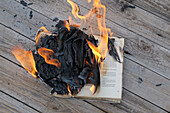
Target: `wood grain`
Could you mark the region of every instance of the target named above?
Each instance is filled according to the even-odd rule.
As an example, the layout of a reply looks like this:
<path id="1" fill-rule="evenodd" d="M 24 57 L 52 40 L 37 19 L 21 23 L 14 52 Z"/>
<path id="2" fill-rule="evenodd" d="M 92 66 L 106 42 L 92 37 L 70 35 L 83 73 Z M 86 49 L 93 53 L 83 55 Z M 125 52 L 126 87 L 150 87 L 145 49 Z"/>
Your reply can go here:
<path id="1" fill-rule="evenodd" d="M 121 103 L 122 104 L 110 104 L 109 106 L 104 103 L 105 102 L 100 102 L 100 103 L 96 101 L 97 102 L 93 101 L 88 101 L 90 102 L 96 106 L 103 109 L 104 110 L 109 112 L 118 113 L 116 112 L 125 113 L 123 112 L 132 113 L 167 113 L 167 112 L 162 110 L 162 109 L 159 108 L 154 105 L 150 104 L 150 103 L 145 101 L 141 98 L 140 98 L 137 96 L 124 89 L 123 90 L 123 99 Z M 121 110 L 122 111 L 117 111 L 117 110 Z"/>
<path id="2" fill-rule="evenodd" d="M 129 90 L 134 93 L 149 101 L 150 101 L 158 106 L 162 107 L 162 108 L 167 110 L 169 109 L 167 105 L 170 104 L 165 100 L 169 99 L 169 92 L 168 87 L 170 86 L 167 79 L 163 78 L 149 70 L 125 58 L 124 73 L 124 85 L 123 83 L 124 88 Z M 33 46 L 34 42 L 24 37 L 13 31 L 8 28 L 4 27 L 5 26 L 0 25 L 0 35 L 4 34 L 2 35 L 4 36 L 0 36 L 0 40 L 2 40 L 0 44 L 0 53 L 3 53 L 0 55 L 2 55 L 7 58 L 14 62 L 19 64 L 14 57 L 10 51 L 10 45 L 12 42 L 12 45 L 17 45 L 18 43 L 17 41 L 22 39 L 24 44 L 26 47 L 30 46 L 31 48 L 31 41 Z M 139 98 L 140 97 L 135 96 L 132 94 L 128 92 L 129 93 L 124 93 L 125 97 L 126 95 L 131 95 L 131 98 L 128 96 L 125 99 L 124 97 L 122 103 L 125 102 L 126 104 L 121 105 L 121 106 L 126 108 L 127 105 L 129 107 L 127 108 L 133 110 L 137 111 L 137 110 L 142 112 L 143 110 L 144 109 L 149 111 L 151 110 L 155 112 L 161 111 L 161 109 L 153 105 L 146 101 Z M 93 104 L 96 106 L 103 105 L 101 108 L 107 111 L 108 110 L 108 106 L 112 106 L 108 104 L 98 103 L 90 103 Z M 133 106 L 131 106 L 132 103 L 135 105 L 135 103 L 139 103 L 138 104 L 142 103 L 146 103 L 148 107 L 149 106 L 153 106 L 152 107 L 145 108 L 147 107 L 145 106 L 138 108 L 138 106 Z M 131 100 L 133 98 L 135 98 L 136 101 L 134 101 L 131 103 L 130 104 L 126 103 L 127 100 L 127 102 Z M 27 76 L 26 75 L 21 78 L 24 79 L 22 78 L 29 76 L 30 79 L 34 81 L 34 78 L 30 77 L 29 73 Z M 163 83 L 163 85 L 159 87 L 154 86 L 159 83 Z M 36 80 L 37 84 L 42 85 L 42 87 L 46 86 Z M 123 110 L 117 108 L 117 106 L 115 106 L 111 109 L 117 109 L 121 111 Z M 143 80 L 142 84 L 138 79 L 139 77 L 143 79 Z M 45 93 L 49 92 L 49 88 L 44 91 L 44 93 Z M 12 73 L 16 73 L 18 71 L 14 69 Z M 156 98 L 153 97 L 156 96 L 161 99 L 161 101 Z M 41 90 L 37 88 L 36 92 L 37 94 L 37 90 Z M 151 81 L 147 81 L 148 78 Z M 31 82 L 27 84 L 32 84 L 32 82 Z M 144 87 L 147 85 L 149 87 Z M 20 73 L 23 75 L 25 74 Z M 24 73 L 26 72 L 24 71 L 23 71 Z M 34 87 L 34 86 L 35 85 L 31 86 Z M 159 93 L 159 95 L 156 94 Z M 66 101 L 65 105 L 67 103 Z M 161 103 L 164 102 L 164 104 Z M 7 81 L 9 80 L 4 80 Z M 152 92 L 154 93 L 149 93 Z M 156 80 L 155 78 L 156 76 Z"/>
<path id="3" fill-rule="evenodd" d="M 7 95 L 1 92 L 0 93 L 0 113 L 38 113 L 38 112 L 29 107 L 22 103 L 21 103 Z"/>
<path id="4" fill-rule="evenodd" d="M 25 102 L 31 106 L 32 105 L 36 108 L 40 108 L 37 110 L 48 112 L 76 112 L 100 112 L 90 109 L 88 106 L 86 109 L 86 104 L 84 103 L 79 103 L 79 100 L 75 99 L 59 99 L 61 98 L 55 99 L 57 98 L 49 96 L 51 97 L 46 98 L 47 90 L 50 88 L 45 87 L 45 85 L 36 80 L 27 73 L 26 73 L 24 69 L 20 68 L 17 66 L 4 59 L 0 58 L 1 63 L 5 64 L 4 68 L 1 68 L 0 72 L 2 76 L 0 77 L 1 83 L 1 84 L 0 88 L 7 93 L 9 93 L 16 98 Z M 121 104 L 110 104 L 102 102 L 95 102 L 91 101 L 91 102 L 94 106 L 98 106 L 99 108 L 104 110 L 108 112 L 113 112 L 115 111 L 123 113 L 124 112 L 129 112 L 144 113 L 148 111 L 148 112 L 159 113 L 165 113 L 165 111 L 136 96 L 126 91 L 124 91 L 123 97 L 124 95 L 123 100 Z M 10 67 L 11 68 L 15 69 L 15 71 L 10 71 Z M 80 106 L 75 106 L 78 102 Z M 4 70 L 7 68 L 9 70 Z M 14 74 L 17 72 L 17 75 Z M 81 110 L 78 108 L 81 107 Z M 73 103 L 73 101 L 75 102 L 77 103 Z M 15 76 L 15 77 L 12 76 L 16 75 Z M 20 75 L 19 77 L 17 76 Z"/>
<path id="5" fill-rule="evenodd" d="M 33 39 L 38 28 L 45 24 L 48 29 L 52 29 L 54 27 L 50 27 L 56 23 L 51 21 L 52 18 L 57 16 L 60 19 L 67 19 L 69 14 L 67 12 L 71 11 L 71 7 L 67 3 L 60 1 L 59 0 L 56 4 L 54 1 L 50 1 L 42 2 L 38 0 L 27 1 L 25 2 L 29 3 L 33 2 L 33 5 L 28 6 L 40 12 L 41 14 L 38 13 L 29 8 L 25 7 L 19 3 L 17 3 L 14 1 L 9 0 L 1 2 L 3 5 L 0 12 L 2 16 L 0 19 L 3 23 L 4 24 L 21 33 L 27 37 L 29 37 Z M 108 22 L 109 25 L 115 33 L 116 36 L 119 36 L 127 38 L 127 40 L 125 40 L 125 51 L 127 51 L 132 55 L 125 55 L 125 56 L 134 61 L 161 75 L 169 79 L 170 79 L 170 74 L 169 76 L 170 70 L 170 51 L 161 46 L 154 43 L 154 39 L 151 41 L 135 33 L 130 31 L 125 28 L 113 23 L 114 22 Z M 29 20 L 29 15 L 30 11 L 33 11 L 33 18 Z M 3 12 L 4 8 L 5 8 L 9 6 L 8 10 L 7 10 Z M 152 35 L 150 39 L 151 39 L 155 36 L 153 35 Z M 17 14 L 17 17 L 12 17 Z M 47 16 L 40 15 L 43 14 Z M 139 31 L 143 31 L 142 29 Z"/>
<path id="6" fill-rule="evenodd" d="M 106 5 L 107 11 L 106 17 L 106 21 L 107 27 L 111 28 L 112 29 L 110 22 L 113 22 L 113 24 L 117 24 L 120 27 L 122 27 L 134 32 L 148 39 L 165 47 L 169 49 L 170 49 L 170 38 L 169 40 L 170 34 L 170 24 L 169 22 L 154 15 L 138 7 L 137 7 L 133 9 L 128 8 L 123 12 L 121 12 L 121 7 L 128 3 L 122 0 L 102 0 L 103 4 Z M 28 6 L 28 7 L 32 8 L 48 17 L 52 18 L 57 17 L 60 19 L 68 19 L 68 16 L 72 15 L 71 14 L 71 6 L 64 0 L 53 1 L 49 0 L 44 1 L 38 0 L 24 0 L 28 3 L 35 3 L 32 5 Z M 79 4 L 80 12 L 81 16 L 82 15 L 88 12 L 88 10 L 93 6 L 89 4 L 88 4 L 86 0 L 72 0 Z M 15 1 L 20 1 L 18 0 L 17 0 Z M 114 30 L 113 31 L 115 34 Z"/>
<path id="7" fill-rule="evenodd" d="M 74 113 L 81 112 L 85 113 L 92 112 L 97 112 L 101 113 L 102 111 L 81 100 L 73 99 L 66 99 L 56 98 L 52 96 L 48 93 L 50 89 L 50 88 L 43 84 L 38 80 L 34 78 L 22 68 L 8 61 L 1 57 L 0 58 L 0 63 L 4 65 L 1 65 L 0 68 L 0 75 L 1 73 L 0 80 L 0 90 L 5 91 L 3 92 L 7 93 L 21 101 L 38 110 L 44 112 L 52 113 L 53 112 L 70 112 Z"/>
<path id="8" fill-rule="evenodd" d="M 35 31 L 40 27 L 45 24 L 46 24 L 47 28 L 52 29 L 51 25 L 53 24 L 50 18 L 42 15 L 33 10 L 33 18 L 29 20 L 29 14 L 32 9 L 23 6 L 12 1 L 8 0 L 9 1 L 3 1 L 3 8 L 1 5 L 0 8 L 2 9 L 0 12 L 2 15 L 0 18 L 0 22 L 4 22 L 1 24 L 4 24 L 16 31 L 16 32 L 12 31 L 12 32 L 14 32 L 9 35 L 5 35 L 4 31 L 6 30 L 1 30 L 3 38 L 2 37 L 1 39 L 3 43 L 1 43 L 2 47 L 1 46 L 2 51 L 0 51 L 1 54 L 3 50 L 3 54 L 5 54 L 5 57 L 9 58 L 10 60 L 15 61 L 9 50 L 10 47 L 5 45 L 6 42 L 8 42 L 12 45 L 17 44 L 17 41 L 13 41 L 16 39 L 7 38 L 9 37 L 7 36 L 18 36 L 25 40 L 22 43 L 28 42 L 28 46 L 30 42 L 26 40 L 25 37 L 21 36 L 19 35 L 23 35 L 27 37 L 27 38 L 31 37 L 33 40 L 35 33 Z M 127 85 L 128 90 L 129 90 L 147 100 L 146 103 L 148 103 L 148 110 L 154 106 L 155 112 L 157 112 L 161 111 L 161 109 L 147 102 L 148 101 L 167 110 L 169 110 L 169 106 L 167 105 L 168 103 L 164 97 L 163 100 L 166 103 L 162 105 L 159 105 L 163 103 L 159 102 L 158 102 L 157 98 L 152 98 L 152 93 L 157 93 L 157 92 L 161 93 L 160 96 L 155 96 L 160 98 L 165 95 L 166 96 L 168 96 L 169 92 L 169 90 L 165 91 L 165 90 L 169 84 L 167 84 L 167 80 L 166 79 L 159 76 L 159 74 L 154 73 L 151 71 L 142 66 L 132 62 L 133 63 L 127 63 L 126 65 L 127 68 L 130 64 L 135 66 L 136 67 L 141 67 L 137 70 L 141 73 L 137 74 L 128 68 L 127 70 L 130 70 L 129 74 L 130 78 L 128 79 L 132 80 L 132 83 L 127 81 L 129 85 Z M 142 37 L 134 33 L 122 27 L 122 28 L 116 24 L 112 24 L 116 27 L 121 28 L 122 29 L 113 28 L 117 30 L 117 33 L 119 33 L 123 36 L 129 35 L 126 37 L 130 37 L 134 36 L 128 41 L 131 43 L 134 43 L 138 48 L 138 37 Z M 148 75 L 152 75 L 148 77 L 153 79 L 152 83 L 149 82 L 149 88 L 146 90 L 149 91 L 150 85 L 151 87 L 151 92 L 147 92 L 145 90 L 146 86 L 148 86 L 148 81 L 144 81 L 148 79 L 149 78 L 146 76 L 142 77 L 143 82 L 138 81 L 142 79 L 137 78 L 142 76 L 142 72 L 143 68 L 145 69 L 143 70 L 147 70 L 145 74 Z M 163 49 L 163 57 L 161 60 L 164 58 L 166 59 L 164 62 L 168 63 L 169 55 L 167 55 L 168 50 L 162 47 Z M 125 56 L 129 59 L 126 59 L 125 58 L 126 62 L 130 61 L 129 58 L 133 61 L 133 55 L 131 52 L 127 51 Z M 126 109 L 132 109 L 133 112 L 134 108 L 130 108 L 132 103 L 131 103 L 127 100 L 128 105 L 124 105 L 123 107 L 129 107 Z M 67 9 L 68 8 L 63 8 L 66 9 L 65 13 L 61 13 L 62 17 L 68 19 L 63 15 L 65 14 L 68 16 Z M 161 47 L 154 43 L 149 43 L 150 47 L 153 44 L 154 48 Z M 144 47 L 144 55 L 146 55 L 150 56 L 150 60 L 153 56 L 148 55 L 148 53 L 153 54 L 153 52 L 147 52 L 145 54 L 145 49 Z M 143 41 L 140 40 L 139 42 L 142 42 L 141 47 L 147 42 L 148 44 L 148 40 L 147 39 Z M 143 111 L 141 110 L 145 108 L 144 106 L 138 107 L 136 105 L 136 109 L 141 109 L 137 111 Z M 165 79 L 165 84 L 161 85 L 161 87 L 156 87 L 156 84 L 159 84 L 164 82 Z M 48 4 L 53 3 L 55 3 L 52 1 L 47 1 L 46 4 L 48 6 Z M 140 57 L 143 52 L 140 53 L 137 58 L 140 60 Z M 148 67 L 147 64 L 147 60 L 143 60 L 146 62 L 144 65 Z M 7 2 L 9 8 L 4 7 Z M 102 108 L 107 109 L 107 105 L 106 103 L 104 106 L 106 106 Z M 156 53 L 154 54 L 159 54 L 159 48 Z M 50 7 L 49 7 L 45 7 L 49 10 L 51 10 Z M 155 76 L 159 78 L 155 80 L 154 81 Z M 141 102 L 140 100 L 139 103 L 143 103 L 143 98 Z M 126 50 L 129 50 L 129 47 L 127 46 Z M 160 67 L 165 64 L 161 63 Z M 40 7 L 38 3 L 36 7 Z M 64 4 L 60 5 L 64 7 Z M 53 13 L 56 10 L 52 10 Z M 144 90 L 145 94 L 142 94 Z M 134 42 L 133 42 L 133 38 L 135 39 Z M 131 51 L 133 52 L 134 47 Z M 168 66 L 166 71 L 169 69 Z M 17 14 L 16 18 L 14 16 Z M 137 51 L 133 53 L 138 53 Z M 154 64 L 154 59 L 151 63 L 153 62 Z M 121 112 L 122 110 L 124 108 L 121 108 Z M 140 85 L 140 84 L 144 84 L 145 85 Z M 43 10 L 41 13 L 43 14 Z M 19 34 L 15 33 L 19 32 Z M 3 41 L 3 40 L 7 40 L 7 41 Z M 159 71 L 158 69 L 158 73 L 160 73 Z M 131 75 L 135 75 L 134 77 Z M 163 90 L 161 89 L 163 86 Z M 7 39 L 4 38 L 5 36 Z M 43 9 L 43 7 L 40 8 Z M 4 49 L 7 48 L 7 50 Z M 126 86 L 126 84 L 123 85 Z M 48 92 L 47 89 L 46 92 Z M 8 33 L 7 31 L 6 34 Z M 133 44 L 128 44 L 131 45 Z M 136 58 L 135 60 L 136 63 Z M 143 61 L 142 59 L 141 62 Z M 131 87 L 134 86 L 136 87 Z M 115 109 L 118 107 L 114 108 Z"/>
<path id="9" fill-rule="evenodd" d="M 134 8 L 128 8 L 124 11 L 121 11 L 122 7 L 127 4 L 125 1 L 121 0 L 102 0 L 101 2 L 105 5 L 107 9 L 106 20 L 107 25 L 109 28 L 113 28 L 110 26 L 110 22 L 112 22 L 116 23 L 121 26 L 142 36 L 150 40 L 167 48 L 170 49 L 170 45 L 169 47 L 170 41 L 170 22 L 169 22 L 142 9 L 138 7 Z M 90 6 L 86 0 L 72 0 L 74 1 L 79 5 L 80 9 L 82 8 L 86 8 L 89 9 L 93 6 L 91 4 Z M 81 14 L 85 14 L 84 10 L 81 10 L 80 12 Z"/>
<path id="10" fill-rule="evenodd" d="M 166 19 L 164 20 L 170 21 L 169 18 L 170 20 L 170 1 L 168 0 L 126 0 L 126 1 L 139 7 L 143 9 L 148 11 L 149 12 L 154 14 L 160 17 L 161 18 Z"/>

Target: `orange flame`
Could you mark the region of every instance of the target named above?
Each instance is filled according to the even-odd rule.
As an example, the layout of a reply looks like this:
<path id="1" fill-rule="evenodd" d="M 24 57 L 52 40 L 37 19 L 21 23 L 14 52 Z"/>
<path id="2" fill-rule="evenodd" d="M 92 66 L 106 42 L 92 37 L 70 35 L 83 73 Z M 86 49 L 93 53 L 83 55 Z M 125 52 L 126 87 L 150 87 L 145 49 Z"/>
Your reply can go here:
<path id="1" fill-rule="evenodd" d="M 42 47 L 38 49 L 38 53 L 44 58 L 46 63 L 53 65 L 55 65 L 59 70 L 60 68 L 61 63 L 57 60 L 59 59 L 51 59 L 50 55 L 54 55 L 54 51 L 53 50 Z"/>
<path id="2" fill-rule="evenodd" d="M 70 26 L 79 27 L 82 25 L 77 23 L 76 23 L 73 21 L 72 20 L 71 16 L 69 16 L 69 22 Z"/>
<path id="3" fill-rule="evenodd" d="M 72 95 L 71 92 L 69 85 L 67 83 L 67 88 L 69 92 L 69 95 Z"/>
<path id="4" fill-rule="evenodd" d="M 35 41 L 36 39 L 36 44 L 37 44 L 40 37 L 43 33 L 50 34 L 51 34 L 51 32 L 47 30 L 43 25 L 41 28 L 39 28 L 36 34 Z M 42 30 L 42 31 L 41 32 L 41 30 Z"/>
<path id="5" fill-rule="evenodd" d="M 33 77 L 37 78 L 36 74 L 37 72 L 34 58 L 32 52 L 33 51 L 27 51 L 21 46 L 15 46 L 17 47 L 12 47 L 11 51 L 14 55 L 16 58 L 21 64 Z"/>
<path id="6" fill-rule="evenodd" d="M 97 20 L 97 22 L 98 28 L 100 32 L 100 36 L 101 40 L 99 46 L 97 47 L 93 45 L 94 44 L 88 42 L 89 47 L 92 49 L 93 53 L 93 55 L 94 53 L 97 60 L 98 58 L 98 62 L 101 62 L 101 58 L 105 58 L 106 56 L 108 44 L 108 33 L 109 33 L 111 37 L 113 34 L 110 29 L 106 27 L 105 21 L 106 11 L 106 7 L 99 1 L 101 0 L 93 0 L 93 8 L 91 8 L 91 9 L 88 13 L 83 16 L 82 16 L 78 14 L 79 10 L 78 6 L 73 1 L 69 0 L 66 1 L 72 6 L 72 13 L 76 19 L 81 19 L 82 22 L 86 22 L 87 18 L 90 20 L 88 24 L 90 24 L 92 19 L 94 18 L 94 14 L 96 14 Z M 93 33 L 94 32 L 92 28 L 90 28 L 91 30 L 92 35 Z M 88 3 L 91 3 L 91 0 L 88 0 Z"/>
<path id="7" fill-rule="evenodd" d="M 68 21 L 64 20 L 64 25 L 68 30 L 69 31 L 70 31 L 70 27 Z"/>
<path id="8" fill-rule="evenodd" d="M 101 55 L 99 50 L 98 47 L 94 46 L 90 41 L 86 40 L 89 46 L 92 50 L 93 54 L 95 55 L 96 61 L 98 61 L 99 62 L 102 57 L 102 55 Z"/>
<path id="9" fill-rule="evenodd" d="M 95 85 L 92 85 L 90 89 L 90 90 L 92 93 L 93 95 L 95 91 Z"/>

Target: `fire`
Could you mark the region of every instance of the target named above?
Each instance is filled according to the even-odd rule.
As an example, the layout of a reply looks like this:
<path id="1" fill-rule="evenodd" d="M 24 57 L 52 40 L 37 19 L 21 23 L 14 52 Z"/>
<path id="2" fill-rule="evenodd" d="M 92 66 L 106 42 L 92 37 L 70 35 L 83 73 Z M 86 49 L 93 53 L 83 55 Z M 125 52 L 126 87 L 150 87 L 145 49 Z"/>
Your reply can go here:
<path id="1" fill-rule="evenodd" d="M 93 0 L 93 6 L 89 12 L 83 16 L 82 16 L 78 14 L 79 12 L 79 8 L 73 1 L 69 0 L 66 1 L 72 6 L 72 13 L 76 19 L 81 19 L 81 21 L 86 23 L 87 19 L 89 19 L 89 23 L 88 23 L 90 26 L 91 22 L 91 21 L 94 17 L 95 14 L 97 18 L 97 22 L 98 28 L 100 32 L 100 36 L 101 40 L 99 46 L 97 47 L 88 41 L 87 41 L 89 46 L 92 50 L 95 55 L 96 59 L 99 59 L 96 61 L 101 62 L 101 58 L 105 58 L 106 56 L 108 44 L 108 35 L 112 36 L 113 34 L 110 29 L 106 27 L 105 21 L 106 11 L 106 7 L 99 1 L 101 0 Z M 91 30 L 92 35 L 94 31 L 91 27 L 90 30 L 91 28 Z M 88 0 L 88 3 L 91 3 L 92 1 L 90 0 Z M 81 22 L 80 26 L 82 24 Z M 70 18 L 69 20 L 71 20 Z"/>
<path id="2" fill-rule="evenodd" d="M 93 54 L 95 55 L 96 61 L 98 61 L 99 62 L 102 57 L 102 55 L 100 53 L 99 49 L 90 42 L 91 41 L 86 40 L 89 46 L 92 50 Z"/>
<path id="3" fill-rule="evenodd" d="M 12 47 L 11 51 L 14 55 L 16 58 L 21 64 L 33 77 L 37 78 L 36 74 L 37 72 L 34 58 L 32 52 L 33 51 L 27 51 L 21 46 L 15 46 L 17 47 Z"/>
<path id="4" fill-rule="evenodd" d="M 68 30 L 69 31 L 70 31 L 70 27 L 69 23 L 65 20 L 64 21 L 64 25 Z"/>
<path id="5" fill-rule="evenodd" d="M 69 85 L 67 83 L 67 88 L 69 92 L 69 95 L 72 95 L 71 92 Z"/>
<path id="6" fill-rule="evenodd" d="M 73 21 L 72 20 L 71 16 L 69 16 L 69 22 L 70 26 L 79 27 L 82 25 L 77 23 L 76 23 Z"/>
<path id="7" fill-rule="evenodd" d="M 55 65 L 59 70 L 60 68 L 61 63 L 57 60 L 59 59 L 53 59 L 49 56 L 52 55 L 54 55 L 54 51 L 53 50 L 42 47 L 38 49 L 38 53 L 44 58 L 46 63 L 53 65 Z"/>
<path id="8" fill-rule="evenodd" d="M 35 41 L 36 39 L 36 44 L 37 44 L 40 37 L 43 33 L 50 34 L 51 34 L 51 32 L 47 30 L 43 25 L 41 28 L 39 28 L 36 34 Z M 41 30 L 42 30 L 42 31 L 41 32 Z"/>
<path id="9" fill-rule="evenodd" d="M 90 90 L 92 93 L 93 95 L 95 91 L 95 85 L 92 85 L 90 89 Z"/>

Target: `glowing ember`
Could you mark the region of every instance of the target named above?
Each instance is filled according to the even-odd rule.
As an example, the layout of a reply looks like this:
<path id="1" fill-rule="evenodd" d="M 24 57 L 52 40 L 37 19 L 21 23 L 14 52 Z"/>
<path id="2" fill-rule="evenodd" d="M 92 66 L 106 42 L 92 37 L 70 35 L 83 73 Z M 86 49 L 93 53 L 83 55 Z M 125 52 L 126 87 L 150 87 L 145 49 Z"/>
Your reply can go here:
<path id="1" fill-rule="evenodd" d="M 54 54 L 53 50 L 42 47 L 38 49 L 38 53 L 44 58 L 46 63 L 53 65 L 55 65 L 59 70 L 61 63 L 57 60 L 59 59 L 53 59 L 49 56 L 51 55 L 55 55 Z"/>
<path id="2" fill-rule="evenodd" d="M 37 78 L 36 74 L 37 72 L 35 64 L 35 61 L 33 56 L 32 51 L 27 51 L 21 46 L 15 46 L 17 47 L 12 47 L 11 51 L 14 55 L 16 58 L 21 64 L 30 74 L 36 78 Z"/>

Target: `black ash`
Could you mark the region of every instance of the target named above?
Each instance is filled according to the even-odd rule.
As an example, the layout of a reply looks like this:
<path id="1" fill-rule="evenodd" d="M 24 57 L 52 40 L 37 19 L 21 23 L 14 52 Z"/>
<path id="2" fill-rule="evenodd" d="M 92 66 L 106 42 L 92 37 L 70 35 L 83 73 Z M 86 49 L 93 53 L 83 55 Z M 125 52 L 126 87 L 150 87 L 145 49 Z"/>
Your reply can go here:
<path id="1" fill-rule="evenodd" d="M 55 93 L 60 94 L 69 94 L 69 90 L 70 90 L 72 95 L 73 95 L 77 94 L 86 83 L 88 83 L 92 84 L 97 88 L 100 82 L 100 76 L 99 65 L 100 65 L 96 60 L 95 56 L 92 52 L 92 51 L 88 45 L 87 40 L 94 44 L 97 48 L 97 45 L 98 41 L 92 35 L 88 35 L 83 32 L 75 27 L 71 26 L 70 27 L 70 32 L 64 25 L 64 21 L 59 21 L 59 22 L 56 26 L 55 25 L 56 29 L 50 33 L 46 33 L 45 35 L 40 36 L 37 42 L 36 46 L 36 50 L 33 51 L 33 54 L 36 65 L 36 68 L 38 72 L 37 77 L 52 88 L 51 93 L 57 92 Z M 49 49 L 52 51 L 47 59 L 48 60 L 52 60 L 57 59 L 59 66 L 60 67 L 57 67 L 46 62 L 46 60 L 39 53 L 40 48 L 44 48 Z M 111 56 L 116 60 L 120 62 L 116 49 L 114 47 L 114 39 L 109 39 L 108 49 Z M 40 29 L 37 35 L 44 31 Z M 69 89 L 68 91 L 68 87 L 69 85 Z"/>
<path id="2" fill-rule="evenodd" d="M 96 88 L 99 83 L 100 79 L 99 81 L 100 76 L 98 63 L 96 62 L 95 57 L 91 50 L 86 41 L 86 39 L 93 43 L 93 44 L 97 46 L 97 42 L 92 35 L 88 35 L 84 33 L 80 30 L 74 27 L 70 27 L 70 31 L 69 32 L 65 26 L 64 27 L 64 23 L 65 22 L 61 21 L 56 25 L 56 28 L 50 35 L 48 34 L 42 37 L 40 37 L 36 46 L 36 50 L 32 52 L 35 60 L 36 66 L 38 73 L 37 77 L 41 78 L 41 80 L 47 84 L 52 87 L 51 93 L 57 92 L 57 94 L 68 94 L 69 92 L 67 86 L 68 85 L 73 95 L 78 93 L 81 89 L 86 83 L 90 83 L 95 85 Z M 43 47 L 49 49 L 50 49 L 55 52 L 54 53 L 50 55 L 51 59 L 58 59 L 61 64 L 59 69 L 56 66 L 52 65 L 46 63 L 43 57 L 38 54 L 38 49 Z"/>

